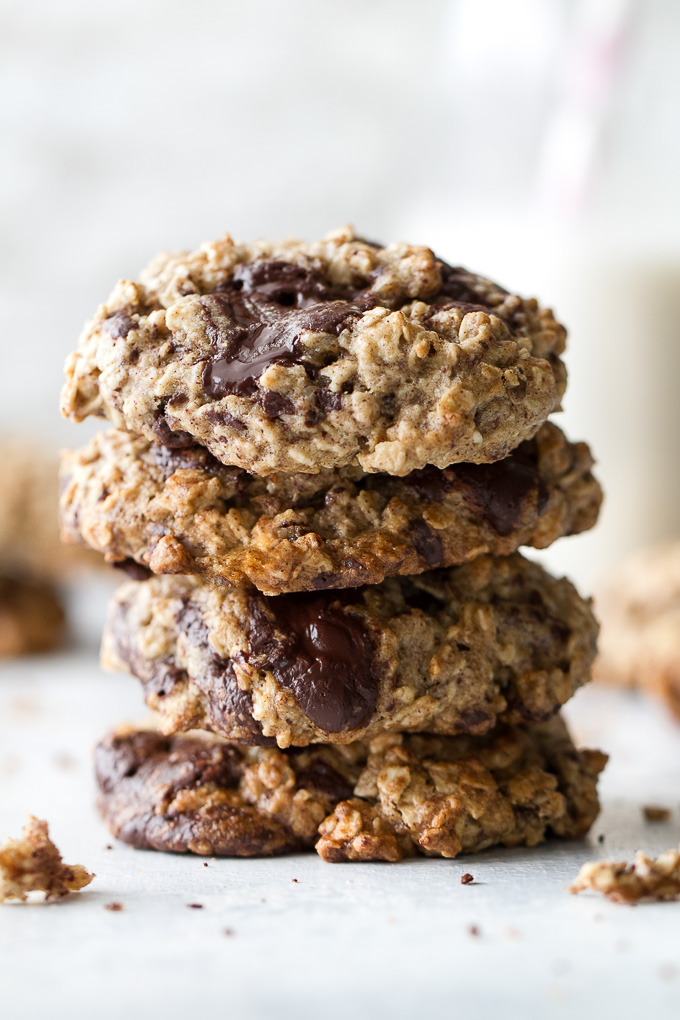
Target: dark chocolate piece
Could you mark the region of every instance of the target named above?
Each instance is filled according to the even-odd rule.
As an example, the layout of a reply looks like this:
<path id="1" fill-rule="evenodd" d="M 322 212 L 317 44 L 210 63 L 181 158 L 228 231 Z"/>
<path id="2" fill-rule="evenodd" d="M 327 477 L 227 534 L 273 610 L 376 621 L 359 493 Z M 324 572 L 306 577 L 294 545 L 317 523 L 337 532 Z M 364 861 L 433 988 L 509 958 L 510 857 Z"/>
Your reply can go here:
<path id="1" fill-rule="evenodd" d="M 428 566 L 433 568 L 441 565 L 444 561 L 444 551 L 441 539 L 437 532 L 422 519 L 417 519 L 411 522 L 409 530 L 412 537 L 414 546 L 419 555 L 424 559 Z"/>
<path id="2" fill-rule="evenodd" d="M 219 399 L 228 394 L 251 396 L 257 389 L 257 381 L 271 363 L 297 363 L 297 345 L 303 330 L 339 335 L 348 323 L 377 302 L 362 292 L 347 288 L 343 291 L 327 287 L 319 275 L 301 266 L 275 260 L 264 260 L 237 266 L 232 279 L 221 284 L 217 292 L 201 299 L 206 319 L 206 330 L 218 353 L 204 364 L 203 383 L 208 396 Z"/>
<path id="3" fill-rule="evenodd" d="M 139 327 L 138 321 L 134 320 L 125 311 L 120 311 L 104 320 L 102 327 L 113 339 L 126 338 L 130 331 Z"/>
<path id="4" fill-rule="evenodd" d="M 249 599 L 251 619 L 249 662 L 261 659 L 261 666 L 271 671 L 278 682 L 291 691 L 304 712 L 319 728 L 331 733 L 356 728 L 364 723 L 375 708 L 379 685 L 374 641 L 359 617 L 342 609 L 338 592 L 324 597 L 313 593 Z"/>
<path id="5" fill-rule="evenodd" d="M 520 522 L 523 504 L 527 496 L 532 490 L 536 490 L 537 517 L 543 513 L 549 501 L 548 488 L 538 472 L 535 459 L 525 446 L 513 452 L 509 457 L 491 464 L 458 464 L 448 469 L 465 488 L 469 499 L 501 537 L 509 535 Z"/>

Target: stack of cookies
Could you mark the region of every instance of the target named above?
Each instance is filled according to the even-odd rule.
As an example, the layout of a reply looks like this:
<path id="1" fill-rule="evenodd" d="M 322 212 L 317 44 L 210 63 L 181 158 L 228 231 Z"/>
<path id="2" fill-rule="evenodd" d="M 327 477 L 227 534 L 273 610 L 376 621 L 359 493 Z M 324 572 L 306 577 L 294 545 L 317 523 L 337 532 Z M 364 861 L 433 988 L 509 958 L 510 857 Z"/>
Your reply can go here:
<path id="1" fill-rule="evenodd" d="M 299 242 L 236 244 L 228 236 L 188 254 L 159 256 L 137 282 L 121 281 L 87 326 L 68 364 L 62 411 L 78 421 L 92 414 L 108 418 L 115 427 L 64 458 L 61 512 L 64 538 L 94 547 L 131 576 L 113 597 L 103 642 L 103 664 L 138 676 L 157 721 L 152 728 L 121 726 L 98 745 L 96 763 L 102 813 L 114 834 L 134 846 L 217 855 L 259 855 L 315 848 L 325 860 L 396 860 L 417 852 L 448 857 L 494 845 L 536 844 L 548 834 L 569 837 L 585 834 L 598 812 L 596 782 L 605 756 L 575 749 L 558 710 L 589 677 L 598 631 L 587 600 L 516 551 L 522 544 L 539 548 L 594 525 L 602 498 L 587 445 L 571 442 L 546 417 L 558 407 L 565 387 L 564 330 L 548 311 L 462 269 L 450 267 L 425 247 L 370 243 L 344 228 L 313 244 Z"/>

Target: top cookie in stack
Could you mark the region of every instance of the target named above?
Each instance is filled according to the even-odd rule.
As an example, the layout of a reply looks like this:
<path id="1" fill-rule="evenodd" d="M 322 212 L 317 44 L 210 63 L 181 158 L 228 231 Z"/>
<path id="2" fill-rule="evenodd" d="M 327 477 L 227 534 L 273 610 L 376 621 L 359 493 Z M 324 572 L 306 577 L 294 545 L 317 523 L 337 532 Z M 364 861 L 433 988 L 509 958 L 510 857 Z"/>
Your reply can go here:
<path id="1" fill-rule="evenodd" d="M 88 326 L 68 364 L 61 410 L 78 421 L 91 414 L 107 416 L 116 426 L 175 449 L 200 443 L 222 464 L 235 465 L 257 476 L 357 466 L 366 471 L 401 476 L 431 464 L 442 469 L 456 462 L 485 463 L 499 460 L 534 433 L 561 401 L 566 378 L 561 356 L 566 332 L 546 310 L 468 272 L 447 266 L 429 248 L 399 244 L 384 247 L 364 241 L 345 229 L 312 246 L 298 242 L 237 244 L 228 237 L 187 254 L 158 257 L 142 275 L 140 283 L 122 281 Z"/>
<path id="2" fill-rule="evenodd" d="M 558 407 L 566 384 L 563 329 L 548 311 L 460 268 L 452 268 L 423 246 L 373 244 L 343 229 L 312 245 L 299 242 L 236 244 L 228 237 L 188 254 L 158 257 L 136 282 L 122 281 L 86 328 L 68 364 L 61 409 L 77 421 L 93 413 L 110 419 L 115 427 L 64 459 L 61 509 L 64 538 L 94 546 L 134 577 L 114 596 L 103 644 L 103 664 L 137 675 L 166 735 L 194 729 L 195 736 L 164 742 L 131 730 L 109 737 L 100 754 L 109 762 L 137 747 L 139 782 L 121 783 L 118 768 L 101 767 L 102 808 L 114 830 L 140 845 L 193 850 L 200 831 L 200 852 L 256 853 L 311 844 L 321 831 L 328 858 L 395 859 L 411 847 L 429 852 L 540 840 L 548 829 L 562 835 L 584 832 L 596 812 L 595 779 L 603 760 L 578 756 L 554 715 L 590 674 L 597 630 L 590 608 L 567 581 L 556 581 L 516 552 L 522 544 L 539 548 L 594 525 L 602 497 L 586 444 L 570 442 L 546 417 Z M 193 777 L 190 814 L 159 811 L 165 781 L 184 755 L 213 778 Z M 412 772 L 395 801 L 374 765 L 387 746 Z M 326 749 L 313 767 L 294 750 L 317 744 Z M 477 819 L 480 782 L 491 798 L 484 826 Z M 509 739 L 520 748 L 512 774 L 504 750 Z M 438 743 L 416 742 L 422 732 L 441 735 Z M 416 801 L 419 824 L 404 820 Z M 246 744 L 267 749 L 247 757 Z M 218 801 L 226 815 L 215 823 Z"/>
<path id="3" fill-rule="evenodd" d="M 467 561 L 485 552 L 507 555 L 525 543 L 542 549 L 560 536 L 592 527 L 601 498 L 586 445 L 569 443 L 555 426 L 543 424 L 565 391 L 564 330 L 548 311 L 462 269 L 452 269 L 425 247 L 370 244 L 344 229 L 311 246 L 299 242 L 236 244 L 228 237 L 190 254 L 158 257 L 136 283 L 122 281 L 85 329 L 78 350 L 69 359 L 61 409 L 78 421 L 91 413 L 106 416 L 118 427 L 66 459 L 62 517 L 66 539 L 85 541 L 115 561 L 133 559 L 157 573 L 194 573 L 217 583 L 253 584 L 268 594 L 376 583 L 393 574 L 408 574 Z"/>

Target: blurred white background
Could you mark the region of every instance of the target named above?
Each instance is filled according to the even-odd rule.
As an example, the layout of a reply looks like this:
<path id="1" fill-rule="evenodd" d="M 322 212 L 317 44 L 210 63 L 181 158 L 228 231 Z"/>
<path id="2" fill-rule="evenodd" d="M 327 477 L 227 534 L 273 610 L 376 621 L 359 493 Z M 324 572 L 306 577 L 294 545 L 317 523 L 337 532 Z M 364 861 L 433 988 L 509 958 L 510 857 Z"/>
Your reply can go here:
<path id="1" fill-rule="evenodd" d="M 596 532 L 555 546 L 547 558 L 587 587 L 628 548 L 680 532 L 680 343 L 680 127 L 680 3 L 676 0 L 206 0 L 78 0 L 5 2 L 0 9 L 2 166 L 0 171 L 2 344 L 5 363 L 0 424 L 4 434 L 32 433 L 51 445 L 84 443 L 97 424 L 75 427 L 59 420 L 57 406 L 62 364 L 85 320 L 121 276 L 133 276 L 158 249 L 192 247 L 227 230 L 237 237 L 317 235 L 350 220 L 366 237 L 430 244 L 443 256 L 551 305 L 570 328 L 570 382 L 562 423 L 572 437 L 591 441 L 609 498 Z"/>

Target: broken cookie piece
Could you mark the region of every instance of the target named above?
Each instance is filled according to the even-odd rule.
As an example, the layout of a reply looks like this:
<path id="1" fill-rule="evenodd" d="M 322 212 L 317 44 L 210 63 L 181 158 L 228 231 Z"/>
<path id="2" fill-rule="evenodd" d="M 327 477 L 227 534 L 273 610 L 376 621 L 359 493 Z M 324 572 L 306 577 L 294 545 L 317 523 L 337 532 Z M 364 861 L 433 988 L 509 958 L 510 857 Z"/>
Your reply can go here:
<path id="1" fill-rule="evenodd" d="M 30 816 L 24 829 L 22 839 L 8 839 L 0 848 L 0 902 L 11 900 L 26 901 L 28 892 L 44 891 L 46 900 L 57 899 L 88 885 L 95 876 L 80 865 L 64 865 L 60 852 L 49 837 L 48 822 Z"/>
<path id="2" fill-rule="evenodd" d="M 614 902 L 636 905 L 637 903 L 670 901 L 680 899 L 680 847 L 676 850 L 669 850 L 652 859 L 641 851 L 637 853 L 634 863 L 604 861 L 600 862 L 590 862 L 583 866 L 573 885 L 566 888 L 574 894 L 588 888 L 601 893 Z"/>

